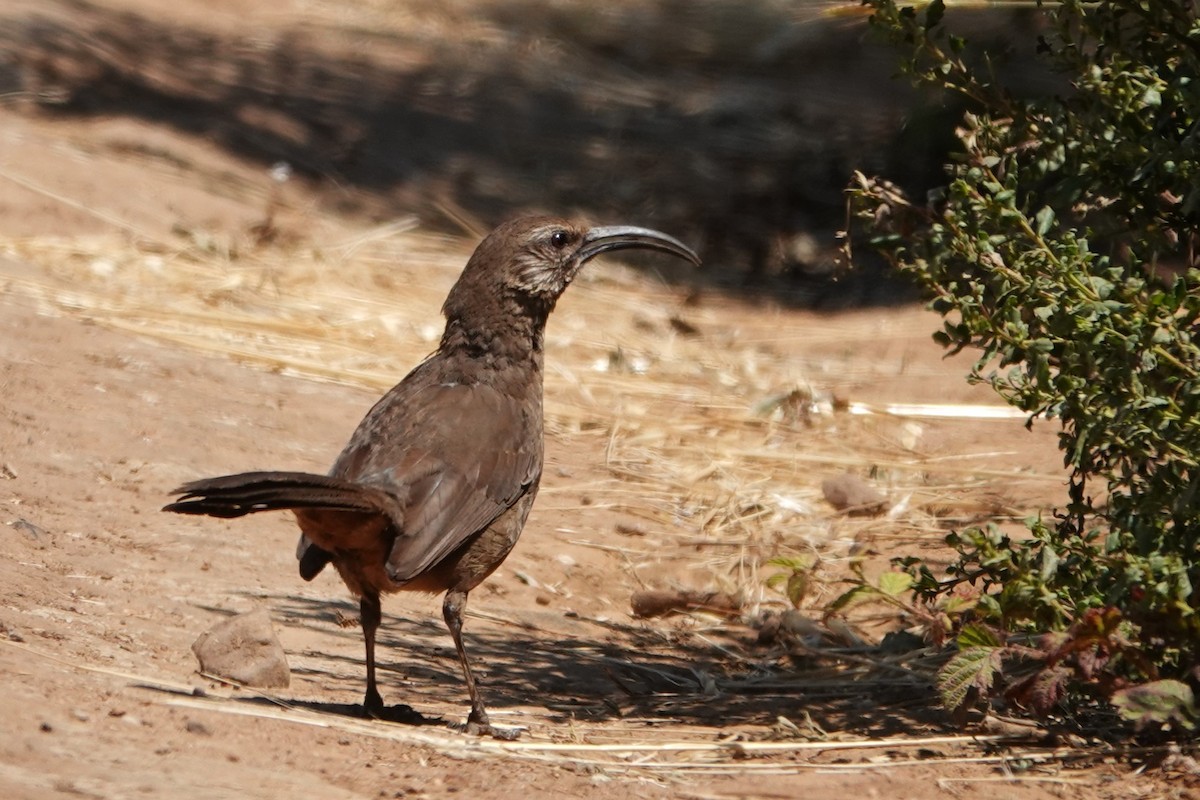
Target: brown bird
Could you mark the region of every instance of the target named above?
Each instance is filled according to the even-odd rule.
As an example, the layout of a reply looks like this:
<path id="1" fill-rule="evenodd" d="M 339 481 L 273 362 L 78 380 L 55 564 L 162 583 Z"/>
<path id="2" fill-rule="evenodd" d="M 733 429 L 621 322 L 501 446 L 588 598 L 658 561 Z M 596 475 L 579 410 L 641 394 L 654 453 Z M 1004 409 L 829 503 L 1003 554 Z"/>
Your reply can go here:
<path id="1" fill-rule="evenodd" d="M 359 602 L 366 649 L 366 712 L 378 716 L 384 709 L 375 674 L 375 635 L 381 620 L 380 594 L 397 591 L 446 592 L 442 612 L 456 648 L 472 704 L 467 726 L 469 732 L 504 737 L 512 735 L 492 727 L 462 644 L 462 619 L 468 594 L 501 564 L 515 545 L 535 499 L 543 467 L 543 341 L 546 321 L 560 296 L 588 260 L 607 251 L 634 247 L 657 250 L 699 263 L 694 251 L 662 232 L 635 227 L 587 227 L 554 217 L 519 217 L 497 228 L 480 243 L 442 306 L 447 325 L 438 348 L 377 402 L 360 424 L 327 475 L 273 471 L 244 473 L 189 482 L 172 493 L 182 496 L 163 510 L 228 518 L 275 509 L 292 509 L 302 532 L 297 549 L 300 576 L 309 581 L 331 563 Z"/>

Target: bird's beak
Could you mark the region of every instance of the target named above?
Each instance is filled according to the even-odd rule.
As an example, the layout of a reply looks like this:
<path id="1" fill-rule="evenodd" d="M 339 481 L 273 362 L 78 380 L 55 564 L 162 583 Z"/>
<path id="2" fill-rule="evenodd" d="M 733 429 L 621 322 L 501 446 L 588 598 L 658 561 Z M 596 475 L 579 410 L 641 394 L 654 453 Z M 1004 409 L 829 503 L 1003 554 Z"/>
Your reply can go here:
<path id="1" fill-rule="evenodd" d="M 655 230 L 630 226 L 605 226 L 591 228 L 584 236 L 577 254 L 579 265 L 604 252 L 614 250 L 635 248 L 656 250 L 680 257 L 697 265 L 701 263 L 700 259 L 694 251 L 673 237 Z"/>

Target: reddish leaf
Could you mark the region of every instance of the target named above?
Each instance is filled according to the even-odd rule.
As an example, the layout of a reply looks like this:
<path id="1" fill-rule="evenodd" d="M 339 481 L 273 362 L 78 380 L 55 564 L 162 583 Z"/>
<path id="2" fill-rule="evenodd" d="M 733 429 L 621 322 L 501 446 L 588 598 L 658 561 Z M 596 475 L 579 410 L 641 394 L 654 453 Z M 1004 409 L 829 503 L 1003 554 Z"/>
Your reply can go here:
<path id="1" fill-rule="evenodd" d="M 1110 660 L 1111 656 L 1107 648 L 1103 647 L 1094 647 L 1080 652 L 1075 656 L 1078 668 L 1084 680 L 1091 681 L 1101 673 Z"/>
<path id="2" fill-rule="evenodd" d="M 1051 666 L 1037 671 L 1011 688 L 1007 694 L 1013 701 L 1043 716 L 1049 713 L 1064 696 L 1072 671 L 1064 666 Z"/>

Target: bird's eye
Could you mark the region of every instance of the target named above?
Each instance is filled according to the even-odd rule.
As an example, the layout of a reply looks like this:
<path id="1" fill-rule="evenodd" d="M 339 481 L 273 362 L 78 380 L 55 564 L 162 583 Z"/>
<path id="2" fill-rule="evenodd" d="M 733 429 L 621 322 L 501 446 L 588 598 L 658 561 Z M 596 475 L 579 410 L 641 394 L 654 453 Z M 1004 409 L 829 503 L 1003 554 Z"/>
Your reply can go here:
<path id="1" fill-rule="evenodd" d="M 553 247 L 560 250 L 568 244 L 570 237 L 566 231 L 558 230 L 552 233 L 550 237 L 550 242 Z"/>

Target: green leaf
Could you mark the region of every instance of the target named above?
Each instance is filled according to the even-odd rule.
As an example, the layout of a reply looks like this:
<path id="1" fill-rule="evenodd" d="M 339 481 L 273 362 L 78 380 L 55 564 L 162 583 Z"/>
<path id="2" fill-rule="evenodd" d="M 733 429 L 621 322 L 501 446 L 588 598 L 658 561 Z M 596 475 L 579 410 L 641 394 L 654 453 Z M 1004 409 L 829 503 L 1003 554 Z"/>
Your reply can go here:
<path id="1" fill-rule="evenodd" d="M 1035 308 L 1033 312 L 1036 317 L 1043 322 L 1049 321 L 1059 310 L 1059 306 L 1052 304 Z"/>
<path id="2" fill-rule="evenodd" d="M 1102 277 L 1093 275 L 1089 279 L 1100 298 L 1106 298 L 1115 290 L 1115 285 L 1110 281 Z"/>
<path id="3" fill-rule="evenodd" d="M 891 597 L 898 597 L 910 589 L 913 583 L 913 579 L 911 575 L 905 572 L 890 571 L 881 574 L 878 581 L 878 588 L 882 593 Z"/>
<path id="4" fill-rule="evenodd" d="M 1185 683 L 1175 680 L 1159 680 L 1119 690 L 1113 694 L 1112 702 L 1122 716 L 1141 727 L 1150 724 L 1162 725 L 1172 723 L 1190 731 L 1195 729 L 1197 714 L 1192 689 Z"/>
<path id="5" fill-rule="evenodd" d="M 791 574 L 788 578 L 786 585 L 785 593 L 788 599 L 795 608 L 799 607 L 809 588 L 809 575 L 805 572 L 798 571 Z"/>
<path id="6" fill-rule="evenodd" d="M 800 555 L 802 556 L 780 556 L 769 559 L 766 563 L 769 566 L 778 567 L 794 571 L 807 571 L 812 569 L 814 561 L 812 556 Z"/>
<path id="7" fill-rule="evenodd" d="M 978 598 L 953 594 L 948 595 L 943 595 L 943 599 L 940 607 L 943 612 L 951 616 L 960 615 L 975 608 L 978 602 Z"/>
<path id="8" fill-rule="evenodd" d="M 984 625 L 972 624 L 964 626 L 956 639 L 956 643 L 960 650 L 965 650 L 978 647 L 989 647 L 994 648 L 1002 646 L 1001 641 L 994 630 Z"/>
<path id="9" fill-rule="evenodd" d="M 1056 575 L 1059 564 L 1058 552 L 1052 547 L 1043 547 L 1041 550 L 1041 564 L 1039 577 L 1044 582 L 1049 582 Z"/>
<path id="10" fill-rule="evenodd" d="M 1048 206 L 1043 206 L 1037 213 L 1035 217 L 1035 228 L 1039 236 L 1045 236 L 1051 229 L 1056 219 L 1053 209 Z"/>
<path id="11" fill-rule="evenodd" d="M 880 599 L 880 593 L 878 589 L 866 584 L 860 584 L 847 591 L 835 599 L 828 607 L 828 611 L 841 611 L 866 602 Z"/>
<path id="12" fill-rule="evenodd" d="M 945 6 L 944 0 L 932 0 L 926 10 L 924 26 L 927 31 L 938 25 L 944 16 Z"/>
<path id="13" fill-rule="evenodd" d="M 937 674 L 936 685 L 943 704 L 948 710 L 954 711 L 958 709 L 967 701 L 971 689 L 974 688 L 986 695 L 990 689 L 996 672 L 1000 666 L 1001 649 L 993 647 L 971 647 L 956 654 Z"/>

